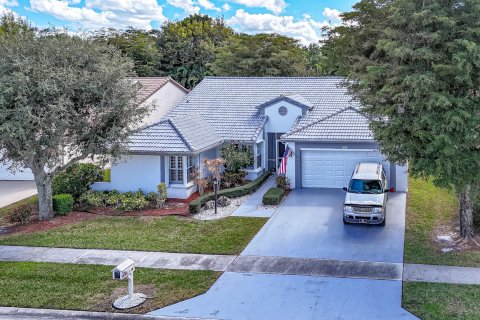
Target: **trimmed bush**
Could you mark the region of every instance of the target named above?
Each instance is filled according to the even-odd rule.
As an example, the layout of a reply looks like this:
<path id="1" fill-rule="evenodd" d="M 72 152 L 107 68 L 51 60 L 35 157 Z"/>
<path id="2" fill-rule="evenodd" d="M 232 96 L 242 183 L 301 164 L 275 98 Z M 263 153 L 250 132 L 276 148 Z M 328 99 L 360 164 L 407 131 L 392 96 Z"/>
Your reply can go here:
<path id="1" fill-rule="evenodd" d="M 26 204 L 17 207 L 9 212 L 6 217 L 7 219 L 10 223 L 19 224 L 23 225 L 24 224 L 28 223 L 32 217 L 34 213 L 36 205 L 30 204 Z"/>
<path id="2" fill-rule="evenodd" d="M 53 208 L 56 214 L 59 215 L 65 215 L 71 212 L 73 208 L 74 200 L 72 195 L 68 194 L 58 194 L 53 196 L 52 200 L 53 204 Z"/>
<path id="3" fill-rule="evenodd" d="M 280 204 L 285 194 L 285 190 L 281 188 L 271 188 L 265 193 L 263 197 L 262 202 L 264 205 L 276 205 Z"/>
<path id="4" fill-rule="evenodd" d="M 218 196 L 225 196 L 229 198 L 236 198 L 250 194 L 256 191 L 267 179 L 270 175 L 270 173 L 265 173 L 260 177 L 253 181 L 246 184 L 242 186 L 226 189 L 221 190 L 218 192 Z M 206 202 L 214 199 L 215 193 L 211 192 L 201 196 L 189 203 L 189 212 L 193 214 L 200 212 L 201 208 Z"/>
<path id="5" fill-rule="evenodd" d="M 74 198 L 76 200 L 89 189 L 90 185 L 96 182 L 103 181 L 104 178 L 102 169 L 94 164 L 84 163 L 77 163 L 70 167 L 65 171 L 60 173 L 54 177 L 52 184 L 52 190 L 54 195 L 59 194 L 71 194 Z"/>
<path id="6" fill-rule="evenodd" d="M 132 211 L 139 210 L 143 209 L 147 207 L 149 203 L 145 196 L 141 191 L 134 192 L 129 192 L 121 194 L 117 190 L 113 190 L 109 192 L 98 192 L 89 190 L 82 195 L 78 200 L 80 208 L 84 210 L 97 208 L 104 207 L 113 207 L 117 210 L 122 211 Z"/>

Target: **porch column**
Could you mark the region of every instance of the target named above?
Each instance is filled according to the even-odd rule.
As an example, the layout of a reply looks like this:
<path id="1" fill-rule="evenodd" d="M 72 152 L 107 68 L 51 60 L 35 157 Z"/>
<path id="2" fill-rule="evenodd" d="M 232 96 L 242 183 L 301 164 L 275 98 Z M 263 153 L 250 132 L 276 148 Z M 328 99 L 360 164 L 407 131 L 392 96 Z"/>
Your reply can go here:
<path id="1" fill-rule="evenodd" d="M 188 174 L 187 169 L 188 165 L 187 160 L 188 162 L 188 157 L 186 156 L 182 156 L 182 162 L 183 180 L 183 184 L 184 186 L 187 185 L 188 181 Z"/>

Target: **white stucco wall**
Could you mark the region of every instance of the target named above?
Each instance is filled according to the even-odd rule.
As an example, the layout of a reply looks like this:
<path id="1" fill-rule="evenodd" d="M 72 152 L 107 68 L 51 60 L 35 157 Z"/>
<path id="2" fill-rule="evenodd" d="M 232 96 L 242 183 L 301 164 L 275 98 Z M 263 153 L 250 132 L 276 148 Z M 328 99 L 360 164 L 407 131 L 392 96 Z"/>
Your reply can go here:
<path id="1" fill-rule="evenodd" d="M 124 158 L 117 163 L 111 166 L 111 182 L 107 183 L 95 183 L 91 188 L 98 191 L 111 190 L 117 190 L 121 192 L 136 191 L 140 189 L 145 193 L 157 191 L 157 187 L 161 182 L 161 165 L 160 156 L 156 155 L 133 155 Z"/>
<path id="2" fill-rule="evenodd" d="M 265 132 L 286 133 L 291 129 L 293 124 L 297 117 L 302 115 L 302 109 L 299 107 L 284 101 L 280 101 L 264 109 L 265 115 L 269 117 L 265 127 Z M 280 115 L 278 111 L 281 106 L 285 106 L 289 112 L 284 116 Z"/>
<path id="3" fill-rule="evenodd" d="M 401 192 L 408 192 L 408 165 L 404 165 L 404 166 L 397 165 L 396 167 L 395 165 L 396 175 L 396 191 Z"/>
<path id="4" fill-rule="evenodd" d="M 146 125 L 151 124 L 157 122 L 169 111 L 186 96 L 186 92 L 170 82 L 168 82 L 161 88 L 144 102 L 144 104 L 153 104 L 154 108 L 151 112 L 143 121 L 141 125 Z"/>

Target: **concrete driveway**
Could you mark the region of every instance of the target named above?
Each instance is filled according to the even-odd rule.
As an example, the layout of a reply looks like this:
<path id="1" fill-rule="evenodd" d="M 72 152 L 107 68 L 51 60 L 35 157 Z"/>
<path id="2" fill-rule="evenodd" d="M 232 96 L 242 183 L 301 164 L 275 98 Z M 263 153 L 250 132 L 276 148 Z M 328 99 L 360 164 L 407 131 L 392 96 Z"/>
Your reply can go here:
<path id="1" fill-rule="evenodd" d="M 377 277 L 375 266 L 379 264 L 401 267 L 403 260 L 403 245 L 406 195 L 401 193 L 391 195 L 388 205 L 386 226 L 343 225 L 342 219 L 343 191 L 330 189 L 295 189 L 231 266 L 225 274 L 203 295 L 154 311 L 152 315 L 226 319 L 326 319 L 331 320 L 418 319 L 401 307 L 402 284 L 401 276 L 387 280 Z M 307 264 L 317 262 L 330 276 L 305 275 L 300 272 L 292 274 L 280 274 L 273 269 L 283 257 L 298 258 L 291 264 L 306 263 L 302 266 L 292 266 L 296 270 L 316 268 Z M 252 265 L 251 271 L 240 273 L 235 266 L 242 259 L 256 261 L 272 261 L 270 266 Z M 353 271 L 352 277 L 340 273 L 335 262 Z M 361 273 L 363 268 L 371 268 L 369 277 L 356 277 L 355 272 Z M 322 266 L 323 258 L 328 264 Z"/>
<path id="2" fill-rule="evenodd" d="M 34 181 L 0 181 L 0 208 L 16 202 L 36 194 L 37 193 L 36 186 Z"/>
<path id="3" fill-rule="evenodd" d="M 405 222 L 405 213 L 406 193 L 390 193 L 387 210 L 387 221 L 385 227 L 370 225 L 344 225 L 342 219 L 343 202 L 345 194 L 343 190 L 331 189 L 294 189 L 275 215 L 245 249 L 243 255 L 294 257 L 381 262 L 403 262 L 403 250 Z"/>

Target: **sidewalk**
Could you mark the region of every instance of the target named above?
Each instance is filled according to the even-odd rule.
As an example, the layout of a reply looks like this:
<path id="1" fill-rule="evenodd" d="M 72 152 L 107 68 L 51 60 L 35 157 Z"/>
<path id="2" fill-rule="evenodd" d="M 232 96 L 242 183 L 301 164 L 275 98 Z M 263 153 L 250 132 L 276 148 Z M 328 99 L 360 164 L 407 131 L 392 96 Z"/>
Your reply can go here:
<path id="1" fill-rule="evenodd" d="M 251 217 L 271 217 L 276 210 L 277 209 L 265 208 L 261 207 L 262 203 L 262 198 L 266 191 L 271 188 L 275 186 L 276 173 L 272 175 L 272 176 L 268 178 L 266 182 L 254 193 L 239 207 L 233 212 L 232 216 Z"/>
<path id="2" fill-rule="evenodd" d="M 405 264 L 404 266 L 403 281 L 422 282 L 429 282 L 440 283 L 455 284 L 480 285 L 480 268 L 464 267 L 451 266 L 433 265 Z"/>
<path id="3" fill-rule="evenodd" d="M 213 255 L 174 253 L 156 252 L 91 249 L 79 249 L 36 247 L 12 246 L 0 246 L 0 261 L 19 261 L 42 262 L 64 263 L 77 264 L 118 265 L 126 259 L 130 258 L 137 262 L 136 266 L 140 267 L 160 269 L 176 269 L 225 271 L 226 269 L 236 257 L 228 255 Z"/>

